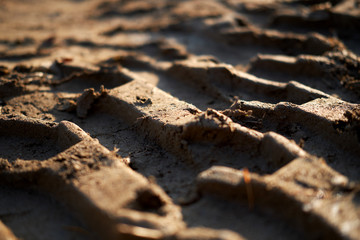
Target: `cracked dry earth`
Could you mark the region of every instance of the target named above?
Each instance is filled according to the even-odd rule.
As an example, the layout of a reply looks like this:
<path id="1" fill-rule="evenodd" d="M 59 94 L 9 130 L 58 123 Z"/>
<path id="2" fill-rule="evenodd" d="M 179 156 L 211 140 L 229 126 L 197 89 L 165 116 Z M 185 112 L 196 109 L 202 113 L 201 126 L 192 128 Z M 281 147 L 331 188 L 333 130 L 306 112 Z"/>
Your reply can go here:
<path id="1" fill-rule="evenodd" d="M 0 239 L 207 239 L 360 239 L 360 43 L 360 2 L 356 0 L 251 0 L 166 1 L 162 0 L 105 1 L 95 0 L 36 0 L 0 0 Z"/>

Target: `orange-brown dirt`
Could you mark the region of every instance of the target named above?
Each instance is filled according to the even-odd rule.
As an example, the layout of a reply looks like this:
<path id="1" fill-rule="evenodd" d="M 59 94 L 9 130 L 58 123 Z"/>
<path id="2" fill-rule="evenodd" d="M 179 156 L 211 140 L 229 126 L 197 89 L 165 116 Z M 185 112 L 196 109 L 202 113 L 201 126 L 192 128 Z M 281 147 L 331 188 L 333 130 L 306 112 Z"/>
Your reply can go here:
<path id="1" fill-rule="evenodd" d="M 141 239 L 194 240 L 279 239 L 360 239 L 360 0 L 354 0 L 131 0 L 0 0 L 0 239 Z"/>

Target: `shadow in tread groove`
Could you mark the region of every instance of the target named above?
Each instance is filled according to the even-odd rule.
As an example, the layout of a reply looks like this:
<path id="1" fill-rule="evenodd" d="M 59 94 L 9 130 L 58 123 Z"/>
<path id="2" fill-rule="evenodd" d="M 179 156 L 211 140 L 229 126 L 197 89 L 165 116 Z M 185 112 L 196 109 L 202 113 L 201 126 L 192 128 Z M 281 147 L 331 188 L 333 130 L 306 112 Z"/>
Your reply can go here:
<path id="1" fill-rule="evenodd" d="M 91 237 L 92 235 L 81 222 L 80 222 L 67 210 L 61 205 L 51 198 L 42 193 L 29 189 L 19 189 L 0 186 L 0 196 L 7 196 L 5 197 L 0 197 L 0 218 L 4 224 L 12 230 L 16 237 L 29 240 L 43 240 L 52 239 L 56 240 L 65 239 L 96 239 Z M 51 231 L 43 231 L 43 229 L 47 229 Z"/>

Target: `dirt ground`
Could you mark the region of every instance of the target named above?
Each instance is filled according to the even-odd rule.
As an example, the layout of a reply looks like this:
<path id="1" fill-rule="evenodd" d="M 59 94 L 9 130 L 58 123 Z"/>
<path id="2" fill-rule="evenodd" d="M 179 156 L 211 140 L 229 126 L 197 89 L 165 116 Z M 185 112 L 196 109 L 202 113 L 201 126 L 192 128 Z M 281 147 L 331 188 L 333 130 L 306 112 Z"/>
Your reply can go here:
<path id="1" fill-rule="evenodd" d="M 225 240 L 248 239 L 360 239 L 360 0 L 111 0 L 0 0 L 0 239 L 112 239 Z"/>

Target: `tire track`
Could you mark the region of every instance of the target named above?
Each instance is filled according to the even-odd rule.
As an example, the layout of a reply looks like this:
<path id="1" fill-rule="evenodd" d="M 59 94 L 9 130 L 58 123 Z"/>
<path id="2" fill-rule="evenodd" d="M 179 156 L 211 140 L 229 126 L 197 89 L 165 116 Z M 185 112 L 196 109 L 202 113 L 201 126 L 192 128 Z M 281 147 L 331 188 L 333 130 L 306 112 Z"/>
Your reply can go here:
<path id="1" fill-rule="evenodd" d="M 62 222 L 50 221 L 43 229 L 46 235 L 67 233 L 67 239 L 73 237 L 101 239 L 267 239 L 309 238 L 358 239 L 359 219 L 359 104 L 359 63 L 357 37 L 359 3 L 354 0 L 330 1 L 243 1 L 237 0 L 215 1 L 107 1 L 93 0 L 85 2 L 69 0 L 50 4 L 45 0 L 32 4 L 16 0 L 3 5 L 0 29 L 4 34 L 0 43 L 0 174 L 2 191 L 11 192 L 1 200 L 12 201 L 11 193 L 23 194 L 29 203 L 32 198 L 25 196 L 28 191 L 35 191 L 40 202 L 57 199 L 49 205 L 49 212 L 55 212 L 58 203 L 66 209 Z M 38 236 L 39 229 L 31 223 L 35 216 L 25 211 L 27 222 L 20 226 L 20 217 L 13 213 L 1 215 L 0 233 L 10 239 L 25 236 Z M 30 203 L 32 211 L 42 211 L 41 205 Z M 71 229 L 61 229 L 60 224 L 69 222 Z M 6 207 L 0 205 L 0 212 L 6 212 Z M 39 219 L 48 217 L 45 212 Z"/>

